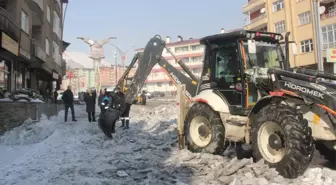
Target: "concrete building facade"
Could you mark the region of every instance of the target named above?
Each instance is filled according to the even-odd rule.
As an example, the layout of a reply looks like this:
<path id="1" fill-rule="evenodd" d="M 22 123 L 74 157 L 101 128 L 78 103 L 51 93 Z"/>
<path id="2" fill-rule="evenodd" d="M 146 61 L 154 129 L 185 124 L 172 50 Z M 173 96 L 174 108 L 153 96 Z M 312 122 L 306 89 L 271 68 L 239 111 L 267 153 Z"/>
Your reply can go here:
<path id="1" fill-rule="evenodd" d="M 202 64 L 204 52 L 204 46 L 200 45 L 199 39 L 195 39 L 191 38 L 184 41 L 182 37 L 178 37 L 178 41 L 172 42 L 170 37 L 166 38 L 167 47 L 177 58 L 178 60 L 182 60 L 189 68 L 195 76 L 200 77 L 202 69 Z M 158 64 L 155 65 L 147 79 L 143 88 L 150 92 L 158 91 L 163 92 L 171 92 L 176 90 L 176 88 L 164 71 Z M 175 61 L 174 57 L 165 49 L 164 50 L 162 56 L 171 64 L 179 69 L 182 73 L 186 74 L 182 69 Z M 136 50 L 137 52 L 141 52 L 145 49 L 141 48 Z"/>
<path id="2" fill-rule="evenodd" d="M 0 0 L 0 26 L 1 30 L 0 67 L 0 87 L 12 91 L 22 88 L 27 88 L 40 89 L 50 93 L 53 88 L 53 84 L 59 87 L 62 81 L 62 76 L 65 75 L 66 64 L 62 59 L 62 53 L 69 44 L 63 41 L 63 5 L 69 0 Z"/>
<path id="3" fill-rule="evenodd" d="M 247 17 L 247 22 L 244 28 L 248 30 L 277 32 L 285 35 L 286 32 L 291 32 L 290 39 L 296 41 L 298 54 L 294 56 L 291 51 L 290 56 L 291 66 L 294 67 L 298 66 L 317 69 L 317 53 L 315 49 L 317 40 L 315 36 L 314 21 L 313 0 L 248 0 L 248 3 L 243 8 L 243 12 Z M 324 67 L 325 71 L 332 72 L 333 70 L 333 64 L 326 62 L 326 50 L 336 48 L 336 6 L 334 0 L 320 0 L 321 10 L 325 9 L 325 11 L 320 13 L 320 18 L 323 42 L 323 49 Z"/>
<path id="4" fill-rule="evenodd" d="M 61 90 L 65 90 L 67 86 L 67 85 L 71 85 L 74 92 L 76 94 L 79 92 L 85 91 L 90 88 L 94 88 L 95 86 L 95 78 L 94 69 L 90 68 L 79 68 L 75 69 L 68 69 L 67 71 L 67 75 L 63 77 L 63 81 L 62 83 Z M 117 81 L 118 81 L 126 69 L 121 66 L 117 66 L 115 69 L 115 66 L 102 66 L 101 65 L 100 70 L 101 88 L 112 88 L 116 86 L 116 69 L 117 71 Z M 130 77 L 134 76 L 135 70 L 137 69 L 133 68 L 129 73 Z M 72 77 L 68 74 L 73 73 Z"/>

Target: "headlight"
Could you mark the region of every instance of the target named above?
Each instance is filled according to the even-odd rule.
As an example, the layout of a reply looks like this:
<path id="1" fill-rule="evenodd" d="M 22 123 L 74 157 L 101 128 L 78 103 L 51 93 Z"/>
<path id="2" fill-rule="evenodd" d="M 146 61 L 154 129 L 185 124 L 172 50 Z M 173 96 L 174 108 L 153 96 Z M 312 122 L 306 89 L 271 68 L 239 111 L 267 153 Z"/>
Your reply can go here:
<path id="1" fill-rule="evenodd" d="M 251 34 L 249 33 L 247 33 L 246 37 L 249 38 L 251 37 Z"/>

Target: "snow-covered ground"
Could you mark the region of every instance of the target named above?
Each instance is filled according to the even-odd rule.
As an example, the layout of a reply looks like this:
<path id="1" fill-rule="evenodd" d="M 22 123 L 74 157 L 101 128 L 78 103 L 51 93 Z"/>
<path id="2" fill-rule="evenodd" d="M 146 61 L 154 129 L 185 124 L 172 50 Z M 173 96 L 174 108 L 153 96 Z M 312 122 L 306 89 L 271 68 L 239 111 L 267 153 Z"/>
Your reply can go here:
<path id="1" fill-rule="evenodd" d="M 130 185 L 134 184 L 139 185 L 146 184 L 155 185 L 176 184 L 180 185 L 187 184 L 205 185 L 210 184 L 243 184 L 258 185 L 286 184 L 323 185 L 336 184 L 336 172 L 317 164 L 313 164 L 302 177 L 292 180 L 287 180 L 278 175 L 274 170 L 270 169 L 261 162 L 256 164 L 252 163 L 250 159 L 236 160 L 229 151 L 226 156 L 216 156 L 208 154 L 193 154 L 186 150 L 178 150 L 177 145 L 175 104 L 167 104 L 156 107 L 140 106 L 133 105 L 130 130 L 125 131 L 118 128 L 113 140 L 107 139 L 99 129 L 96 123 L 88 123 L 83 106 L 77 106 L 76 111 L 78 122 L 63 123 L 63 112 L 49 120 L 45 119 L 38 123 L 32 123 L 28 121 L 23 125 L 7 133 L 0 138 L 0 184 L 45 185 L 50 184 L 57 185 L 86 184 L 90 185 L 111 184 L 115 185 L 124 184 Z"/>

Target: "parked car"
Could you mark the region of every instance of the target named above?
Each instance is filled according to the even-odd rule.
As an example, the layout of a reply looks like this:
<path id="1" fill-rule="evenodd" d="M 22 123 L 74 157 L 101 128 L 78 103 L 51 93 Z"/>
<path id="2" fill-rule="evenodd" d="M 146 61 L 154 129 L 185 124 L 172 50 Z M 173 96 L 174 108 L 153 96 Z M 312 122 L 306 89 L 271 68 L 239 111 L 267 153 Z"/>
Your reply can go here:
<path id="1" fill-rule="evenodd" d="M 163 97 L 166 95 L 164 94 L 166 93 L 157 91 L 153 93 L 153 96 L 156 97 Z"/>

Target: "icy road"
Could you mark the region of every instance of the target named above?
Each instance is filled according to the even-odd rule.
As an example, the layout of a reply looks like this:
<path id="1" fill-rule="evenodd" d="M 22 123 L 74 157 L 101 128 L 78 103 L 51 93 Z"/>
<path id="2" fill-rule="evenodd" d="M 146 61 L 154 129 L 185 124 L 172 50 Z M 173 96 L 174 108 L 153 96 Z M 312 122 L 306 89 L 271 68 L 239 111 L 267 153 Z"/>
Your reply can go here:
<path id="1" fill-rule="evenodd" d="M 336 172 L 324 167 L 322 162 L 313 164 L 302 177 L 294 180 L 287 180 L 278 175 L 274 170 L 267 167 L 262 162 L 255 164 L 249 159 L 239 161 L 232 157 L 232 153 L 227 152 L 226 156 L 215 156 L 207 154 L 193 154 L 185 150 L 179 151 L 177 145 L 175 104 L 167 104 L 159 106 L 133 106 L 130 130 L 124 131 L 118 128 L 113 140 L 107 139 L 99 129 L 96 123 L 88 123 L 83 106 L 77 106 L 76 111 L 78 122 L 63 123 L 63 111 L 56 117 L 36 123 L 27 122 L 23 125 L 11 131 L 0 137 L 0 185 L 14 184 L 31 185 L 59 185 L 84 184 L 93 185 L 108 184 L 115 185 L 124 184 L 130 185 L 134 184 L 139 185 L 145 184 L 154 185 L 176 184 L 180 185 L 187 184 L 207 185 L 212 184 L 231 184 L 238 185 L 243 184 L 256 185 L 260 184 L 265 185 L 280 184 L 323 185 L 336 184 Z"/>

